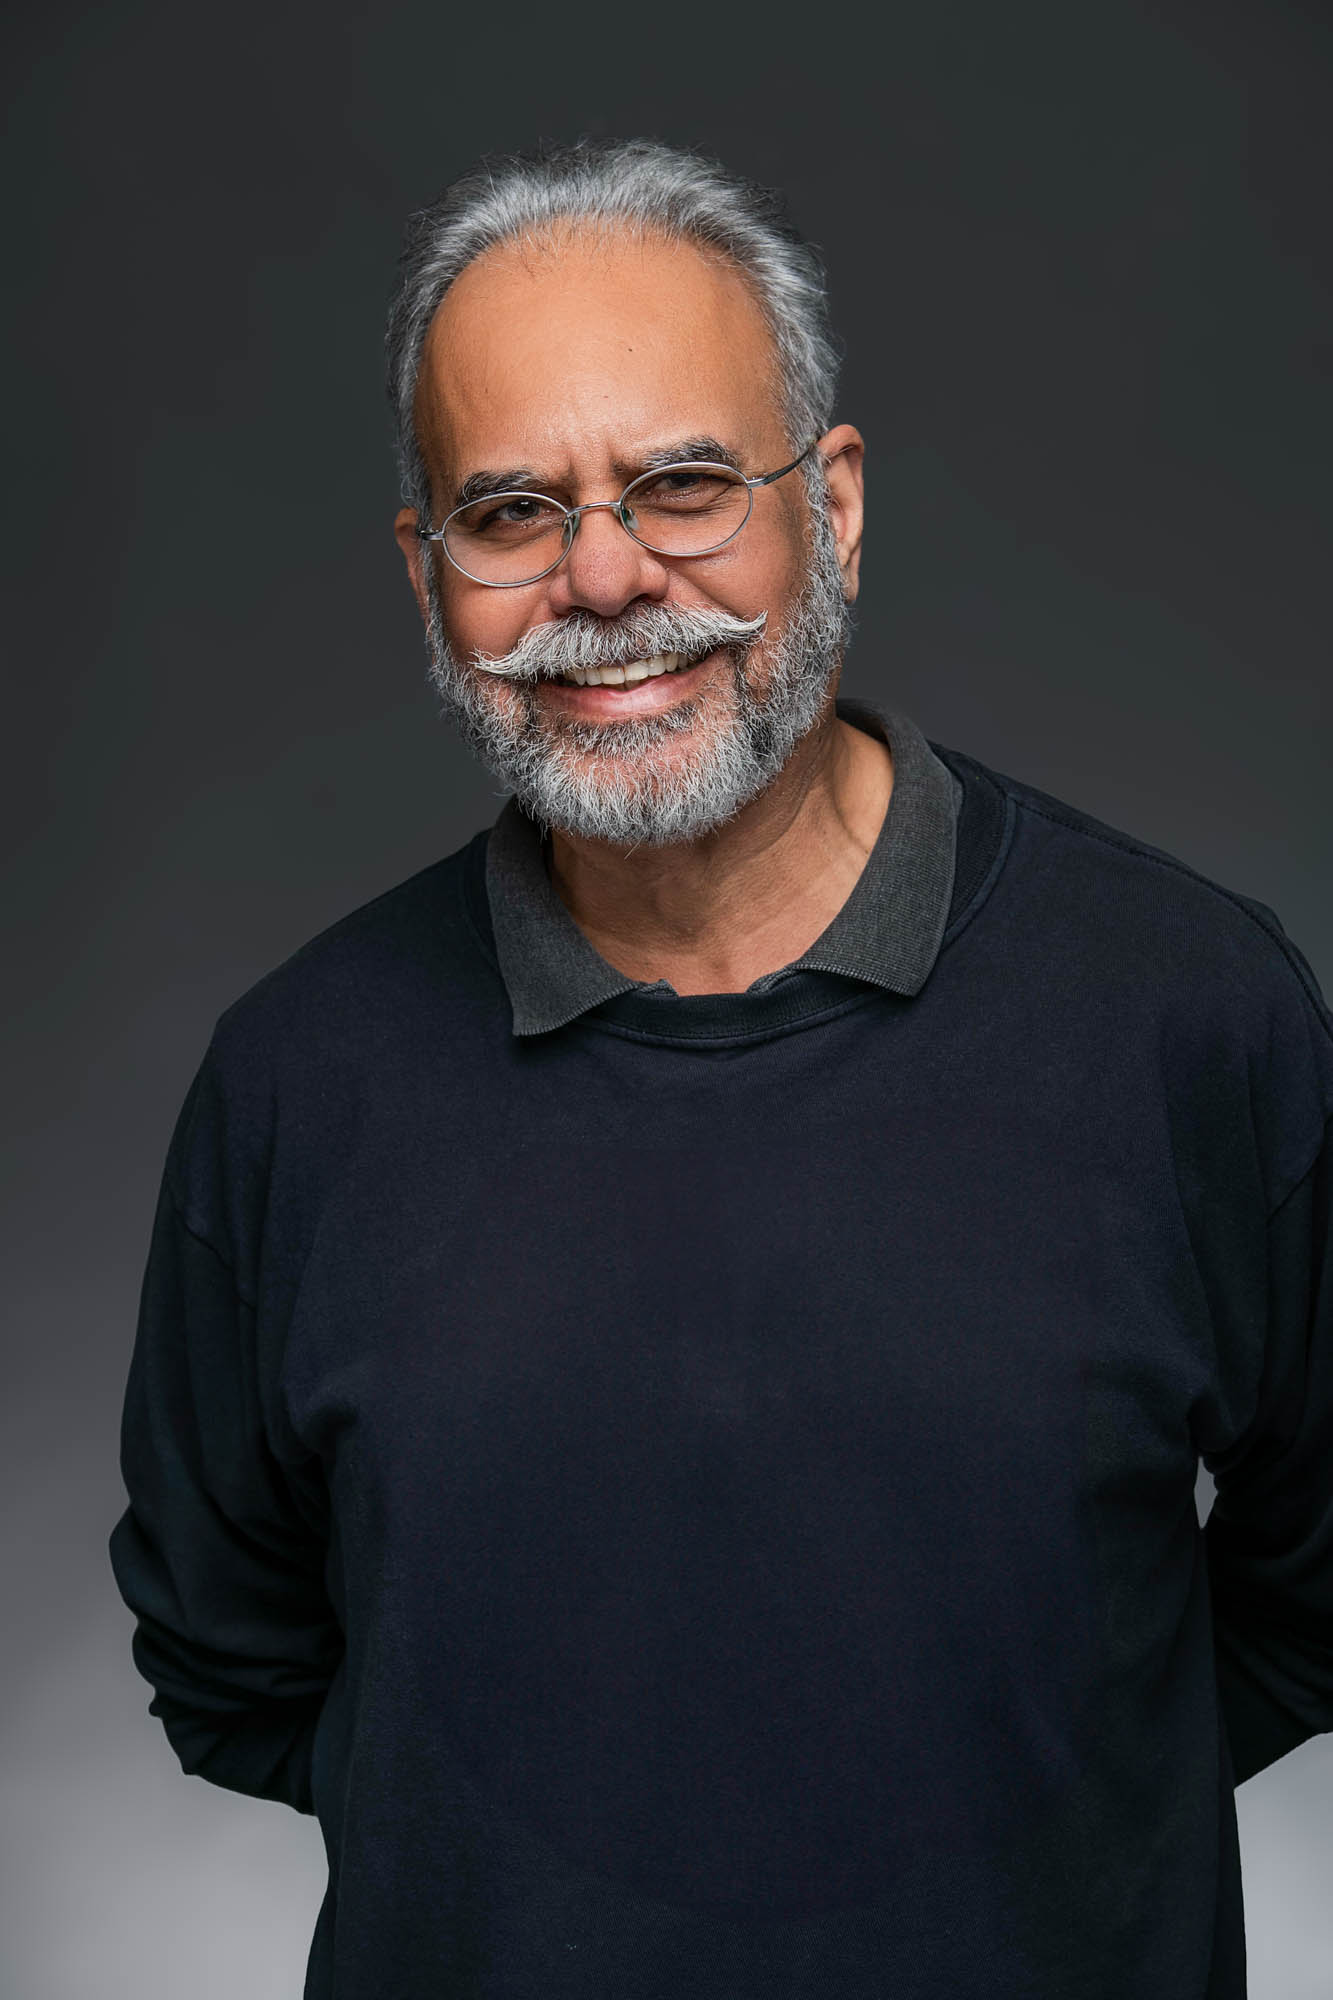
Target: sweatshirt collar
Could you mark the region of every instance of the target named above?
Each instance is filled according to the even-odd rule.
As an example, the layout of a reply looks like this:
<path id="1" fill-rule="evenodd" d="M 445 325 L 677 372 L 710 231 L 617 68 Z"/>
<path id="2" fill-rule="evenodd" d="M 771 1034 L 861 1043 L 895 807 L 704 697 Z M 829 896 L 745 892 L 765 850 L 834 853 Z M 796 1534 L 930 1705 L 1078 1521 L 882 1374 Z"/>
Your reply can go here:
<path id="1" fill-rule="evenodd" d="M 954 882 L 957 819 L 962 787 L 908 715 L 841 698 L 835 708 L 841 718 L 888 743 L 893 757 L 894 779 L 888 810 L 871 854 L 846 901 L 823 933 L 792 964 L 759 977 L 746 991 L 759 996 L 797 971 L 840 974 L 907 997 L 918 992 L 935 964 L 946 925 Z M 510 797 L 490 832 L 487 844 L 485 881 L 498 962 L 511 1005 L 516 1037 L 553 1031 L 617 996 L 633 992 L 675 995 L 668 981 L 635 981 L 607 962 L 578 927 L 549 880 L 543 830 Z"/>

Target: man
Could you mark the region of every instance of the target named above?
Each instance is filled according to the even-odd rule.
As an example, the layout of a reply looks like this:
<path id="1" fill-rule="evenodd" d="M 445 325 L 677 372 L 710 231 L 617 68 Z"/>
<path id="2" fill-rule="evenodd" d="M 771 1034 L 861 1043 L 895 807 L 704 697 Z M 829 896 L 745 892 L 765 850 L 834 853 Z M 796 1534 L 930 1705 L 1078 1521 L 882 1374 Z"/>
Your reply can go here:
<path id="1" fill-rule="evenodd" d="M 833 419 L 833 365 L 817 265 L 764 194 L 694 156 L 634 141 L 488 164 L 412 222 L 389 337 L 405 486 L 396 531 L 427 626 L 433 679 L 468 741 L 513 793 L 491 830 L 326 932 L 224 1013 L 187 1099 L 168 1157 L 126 1407 L 123 1460 L 130 1501 L 112 1548 L 153 1704 L 186 1771 L 320 1816 L 331 1868 L 305 1989 L 319 2000 L 722 2000 L 1059 2000 L 1246 1992 L 1234 1787 L 1333 1721 L 1333 1293 L 1327 1256 L 1333 1025 L 1308 966 L 1269 911 L 1137 840 L 836 693 L 861 545 L 861 437 Z M 1192 1499 L 1201 1455 L 1219 1496 L 1202 1532 Z"/>

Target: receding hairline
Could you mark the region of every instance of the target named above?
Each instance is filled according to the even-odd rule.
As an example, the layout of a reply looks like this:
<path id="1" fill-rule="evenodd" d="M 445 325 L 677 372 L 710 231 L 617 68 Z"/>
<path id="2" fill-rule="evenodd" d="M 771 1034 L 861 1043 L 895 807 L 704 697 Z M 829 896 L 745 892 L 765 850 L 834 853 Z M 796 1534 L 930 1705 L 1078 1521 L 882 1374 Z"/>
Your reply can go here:
<path id="1" fill-rule="evenodd" d="M 413 397 L 413 418 L 419 450 L 423 448 L 422 407 L 427 359 L 439 337 L 441 320 L 460 286 L 473 274 L 506 261 L 534 273 L 539 263 L 588 248 L 611 254 L 626 250 L 690 252 L 704 265 L 734 282 L 748 303 L 763 334 L 768 361 L 769 390 L 779 421 L 784 418 L 785 390 L 783 363 L 778 337 L 759 286 L 742 264 L 723 247 L 704 240 L 691 232 L 632 217 L 570 214 L 544 218 L 540 223 L 487 243 L 457 271 L 437 300 L 420 343 Z"/>
<path id="2" fill-rule="evenodd" d="M 641 138 L 596 140 L 582 138 L 570 145 L 543 145 L 528 153 L 483 157 L 433 201 L 408 217 L 385 334 L 387 382 L 403 496 L 412 505 L 424 505 L 430 483 L 414 421 L 423 350 L 432 319 L 458 276 L 493 245 L 565 240 L 576 230 L 680 242 L 732 266 L 756 299 L 778 355 L 780 417 L 786 436 L 805 441 L 832 422 L 839 356 L 829 321 L 827 287 L 818 251 L 793 225 L 780 191 L 738 175 L 705 154 Z M 819 465 L 808 459 L 801 474 L 812 493 L 823 484 Z"/>

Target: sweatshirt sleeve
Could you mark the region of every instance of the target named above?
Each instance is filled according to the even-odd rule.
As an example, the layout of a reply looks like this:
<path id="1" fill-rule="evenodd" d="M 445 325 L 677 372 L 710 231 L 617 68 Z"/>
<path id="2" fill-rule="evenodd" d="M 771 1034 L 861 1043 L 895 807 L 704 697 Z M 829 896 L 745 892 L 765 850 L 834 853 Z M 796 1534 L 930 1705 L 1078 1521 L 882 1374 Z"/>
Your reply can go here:
<path id="1" fill-rule="evenodd" d="M 1242 1782 L 1312 1736 L 1333 1728 L 1333 1229 L 1333 1148 L 1328 1127 L 1314 1163 L 1268 1218 L 1268 1309 L 1256 1403 L 1244 1434 L 1224 1454 L 1206 1459 L 1217 1494 L 1204 1531 L 1210 1578 L 1219 1690 L 1236 1783 Z"/>
<path id="2" fill-rule="evenodd" d="M 149 1712 L 159 1718 L 184 1770 L 234 1790 L 311 1811 L 311 1751 L 319 1712 L 342 1652 L 341 1632 L 324 1584 L 327 1535 L 322 1531 L 320 1483 L 298 1464 L 284 1463 L 274 1447 L 272 1401 L 259 1361 L 255 1307 L 226 1254 L 185 1220 L 168 1160 L 153 1229 L 122 1422 L 121 1467 L 130 1504 L 111 1534 L 111 1559 L 118 1589 L 138 1621 L 132 1642 L 135 1665 L 154 1690 Z M 172 1153 L 191 1123 L 188 1099 Z"/>

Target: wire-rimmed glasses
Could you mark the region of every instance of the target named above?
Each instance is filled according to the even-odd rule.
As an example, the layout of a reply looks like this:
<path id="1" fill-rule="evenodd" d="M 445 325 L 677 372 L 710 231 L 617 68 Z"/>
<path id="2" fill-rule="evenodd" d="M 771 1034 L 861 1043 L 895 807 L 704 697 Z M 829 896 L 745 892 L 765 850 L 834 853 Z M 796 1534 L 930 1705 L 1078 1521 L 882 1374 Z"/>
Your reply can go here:
<path id="1" fill-rule="evenodd" d="M 451 564 L 472 581 L 496 588 L 520 587 L 548 576 L 567 556 L 585 513 L 603 508 L 616 514 L 627 534 L 651 552 L 678 558 L 711 554 L 735 539 L 750 518 L 755 490 L 778 481 L 805 461 L 819 440 L 815 438 L 794 460 L 773 472 L 750 478 L 728 465 L 705 460 L 671 463 L 641 474 L 628 484 L 618 500 L 586 503 L 571 509 L 544 493 L 528 490 L 498 491 L 454 508 L 438 529 L 416 528 L 419 539 L 439 543 Z"/>

